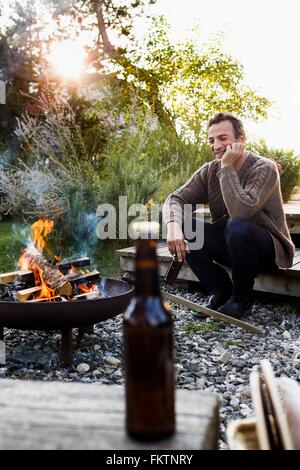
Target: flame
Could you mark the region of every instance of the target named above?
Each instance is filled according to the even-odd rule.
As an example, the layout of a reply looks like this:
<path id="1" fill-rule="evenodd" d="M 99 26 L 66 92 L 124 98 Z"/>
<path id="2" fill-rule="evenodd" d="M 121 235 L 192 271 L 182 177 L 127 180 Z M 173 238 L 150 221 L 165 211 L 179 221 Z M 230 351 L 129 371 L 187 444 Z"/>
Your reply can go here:
<path id="1" fill-rule="evenodd" d="M 45 282 L 43 278 L 43 272 L 41 268 L 35 265 L 33 270 L 35 279 L 35 285 L 39 285 L 42 287 L 41 291 L 38 296 L 34 297 L 37 299 L 44 298 L 50 298 L 55 296 L 55 294 L 54 290 L 48 287 Z"/>
<path id="2" fill-rule="evenodd" d="M 77 272 L 75 267 L 72 265 L 69 270 L 69 274 L 72 274 Z"/>
<path id="3" fill-rule="evenodd" d="M 79 287 L 79 288 L 83 293 L 87 293 L 91 292 L 99 290 L 98 289 L 97 284 L 95 283 L 90 287 L 86 282 L 85 284 L 81 284 Z"/>
<path id="4" fill-rule="evenodd" d="M 34 223 L 31 227 L 32 232 L 32 236 L 33 242 L 36 247 L 40 253 L 42 253 L 44 249 L 45 245 L 45 241 L 44 238 L 48 236 L 51 232 L 53 228 L 54 224 L 54 222 L 50 220 L 45 220 L 39 219 L 38 221 Z"/>
<path id="5" fill-rule="evenodd" d="M 18 262 L 19 268 L 22 269 L 29 269 L 33 271 L 34 275 L 35 282 L 35 286 L 41 286 L 42 288 L 40 294 L 34 298 L 50 298 L 55 296 L 54 290 L 48 287 L 45 282 L 43 276 L 43 271 L 40 267 L 35 264 L 34 257 L 37 255 L 41 255 L 44 249 L 45 245 L 45 239 L 51 232 L 54 226 L 54 222 L 50 220 L 44 220 L 40 219 L 31 226 L 31 233 L 32 241 L 28 245 L 25 250 L 22 254 Z"/>

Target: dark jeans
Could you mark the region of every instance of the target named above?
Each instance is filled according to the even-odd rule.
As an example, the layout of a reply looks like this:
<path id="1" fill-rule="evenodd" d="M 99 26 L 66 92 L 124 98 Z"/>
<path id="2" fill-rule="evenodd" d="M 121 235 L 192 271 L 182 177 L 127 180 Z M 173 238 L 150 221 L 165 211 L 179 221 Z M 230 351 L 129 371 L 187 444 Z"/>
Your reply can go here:
<path id="1" fill-rule="evenodd" d="M 233 290 L 234 300 L 239 301 L 251 298 L 253 290 L 254 280 L 257 274 L 261 272 L 270 272 L 278 269 L 275 264 L 275 251 L 273 241 L 268 231 L 261 227 L 247 220 L 239 219 L 229 219 L 226 225 L 219 225 L 202 222 L 204 225 L 204 244 L 202 248 L 198 250 L 191 250 L 187 255 L 186 259 L 191 268 L 198 278 L 202 287 L 211 294 L 224 290 Z M 228 274 L 217 262 L 232 269 L 232 283 Z M 193 230 L 195 227 L 195 219 L 193 219 Z"/>

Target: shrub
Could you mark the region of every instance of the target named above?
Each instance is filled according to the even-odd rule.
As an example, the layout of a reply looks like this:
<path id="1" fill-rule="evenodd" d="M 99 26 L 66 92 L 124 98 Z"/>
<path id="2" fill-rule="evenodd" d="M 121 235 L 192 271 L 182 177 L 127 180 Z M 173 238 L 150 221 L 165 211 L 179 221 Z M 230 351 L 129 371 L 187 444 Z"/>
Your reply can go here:
<path id="1" fill-rule="evenodd" d="M 98 175 L 94 170 L 84 144 L 79 126 L 76 123 L 74 112 L 67 102 L 58 96 L 50 96 L 44 93 L 36 102 L 36 111 L 34 115 L 24 114 L 19 121 L 15 132 L 21 145 L 21 158 L 14 165 L 4 164 L 0 167 L 0 182 L 2 194 L 0 211 L 21 217 L 30 223 L 37 218 L 50 218 L 55 220 L 57 237 L 65 241 L 76 242 L 87 233 L 87 213 L 95 213 L 98 202 L 100 180 Z"/>
<path id="2" fill-rule="evenodd" d="M 300 159 L 293 150 L 276 149 L 268 146 L 263 139 L 255 143 L 252 143 L 248 146 L 250 150 L 263 156 L 272 158 L 282 166 L 283 170 L 280 176 L 282 193 L 284 202 L 288 202 L 290 199 L 294 189 L 300 181 Z"/>

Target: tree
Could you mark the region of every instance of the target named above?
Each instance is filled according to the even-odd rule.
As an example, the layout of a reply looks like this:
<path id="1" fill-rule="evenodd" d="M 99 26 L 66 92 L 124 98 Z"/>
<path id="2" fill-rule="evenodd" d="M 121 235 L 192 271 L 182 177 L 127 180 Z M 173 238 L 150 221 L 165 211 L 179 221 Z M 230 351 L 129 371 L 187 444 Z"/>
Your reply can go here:
<path id="1" fill-rule="evenodd" d="M 255 120 L 261 117 L 267 118 L 267 111 L 270 105 L 270 101 L 245 85 L 244 81 L 243 66 L 222 50 L 222 34 L 212 38 L 211 43 L 205 47 L 200 48 L 196 41 L 192 39 L 188 39 L 179 43 L 173 43 L 170 38 L 169 25 L 163 17 L 153 18 L 153 26 L 143 45 L 135 54 L 135 62 L 141 64 L 155 83 L 160 100 L 172 117 L 185 136 L 195 140 L 203 138 L 204 123 L 216 112 L 227 111 L 238 114 L 242 117 Z"/>

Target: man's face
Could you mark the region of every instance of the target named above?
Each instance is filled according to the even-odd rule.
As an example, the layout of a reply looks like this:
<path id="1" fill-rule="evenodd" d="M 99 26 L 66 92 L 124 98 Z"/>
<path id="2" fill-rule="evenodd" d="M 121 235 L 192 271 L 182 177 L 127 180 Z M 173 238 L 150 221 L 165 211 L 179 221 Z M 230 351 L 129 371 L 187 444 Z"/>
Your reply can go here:
<path id="1" fill-rule="evenodd" d="M 235 137 L 234 130 L 232 123 L 228 120 L 225 120 L 221 122 L 213 125 L 209 127 L 208 132 L 208 141 L 211 148 L 217 160 L 221 160 L 222 157 L 226 150 L 227 146 L 235 142 L 244 142 L 244 136 L 242 135 L 238 138 Z"/>

